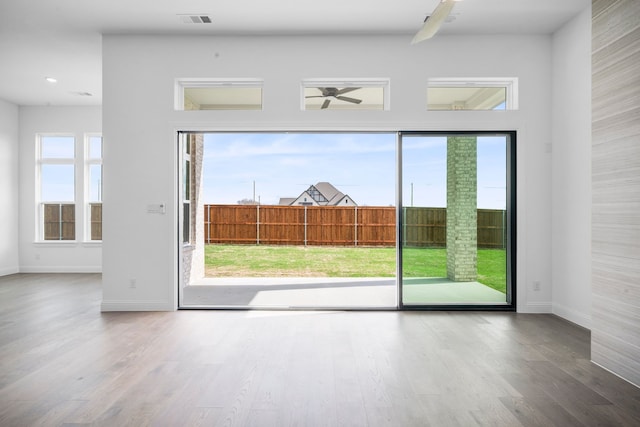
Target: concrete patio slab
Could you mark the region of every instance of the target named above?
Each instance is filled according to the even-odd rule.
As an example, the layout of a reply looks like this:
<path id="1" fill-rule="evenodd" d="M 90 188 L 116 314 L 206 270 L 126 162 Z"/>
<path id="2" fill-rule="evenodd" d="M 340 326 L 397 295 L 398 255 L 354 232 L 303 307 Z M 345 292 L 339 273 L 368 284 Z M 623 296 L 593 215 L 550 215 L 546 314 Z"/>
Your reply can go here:
<path id="1" fill-rule="evenodd" d="M 237 277 L 227 278 L 206 278 L 184 288 L 182 307 L 277 308 L 336 308 L 391 309 L 396 308 L 396 278 L 337 278 L 315 277 L 272 277 L 268 278 L 254 277 L 245 278 Z M 408 278 L 404 280 L 403 295 L 405 304 L 505 304 L 505 295 L 477 282 L 453 282 L 445 278 Z"/>

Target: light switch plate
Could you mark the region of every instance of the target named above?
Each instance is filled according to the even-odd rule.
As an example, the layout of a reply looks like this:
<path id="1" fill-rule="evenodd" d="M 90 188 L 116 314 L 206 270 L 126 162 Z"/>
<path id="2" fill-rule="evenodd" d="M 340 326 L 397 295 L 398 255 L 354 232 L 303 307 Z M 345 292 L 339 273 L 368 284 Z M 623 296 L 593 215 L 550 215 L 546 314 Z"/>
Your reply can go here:
<path id="1" fill-rule="evenodd" d="M 148 204 L 147 207 L 147 213 L 164 214 L 166 213 L 166 204 L 164 203 L 158 203 L 154 204 Z"/>

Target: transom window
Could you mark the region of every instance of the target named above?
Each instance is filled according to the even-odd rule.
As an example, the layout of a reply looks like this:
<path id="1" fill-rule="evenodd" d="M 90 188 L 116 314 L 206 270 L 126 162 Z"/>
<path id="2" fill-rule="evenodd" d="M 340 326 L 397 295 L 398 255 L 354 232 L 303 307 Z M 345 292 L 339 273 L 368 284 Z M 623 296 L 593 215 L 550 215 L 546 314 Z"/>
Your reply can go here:
<path id="1" fill-rule="evenodd" d="M 482 110 L 514 110 L 518 108 L 517 101 L 517 78 L 433 78 L 428 81 L 427 98 L 427 109 L 432 111 Z"/>
<path id="2" fill-rule="evenodd" d="M 176 80 L 175 99 L 175 110 L 262 110 L 262 91 L 263 81 L 259 79 L 195 79 L 184 78 Z"/>
<path id="3" fill-rule="evenodd" d="M 302 110 L 389 110 L 389 79 L 383 79 L 335 80 L 331 79 L 308 79 L 301 82 L 301 104 Z"/>

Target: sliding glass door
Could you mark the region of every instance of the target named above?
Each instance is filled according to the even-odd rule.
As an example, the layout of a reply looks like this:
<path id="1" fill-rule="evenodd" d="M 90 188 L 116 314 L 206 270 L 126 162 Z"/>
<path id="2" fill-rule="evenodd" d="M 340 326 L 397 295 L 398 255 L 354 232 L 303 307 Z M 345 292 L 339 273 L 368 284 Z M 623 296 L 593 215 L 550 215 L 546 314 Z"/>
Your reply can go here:
<path id="1" fill-rule="evenodd" d="M 515 132 L 405 132 L 393 133 L 280 133 L 180 132 L 179 175 L 180 307 L 250 308 L 473 309 L 514 310 L 515 244 Z"/>
<path id="2" fill-rule="evenodd" d="M 460 133 L 400 132 L 399 142 L 398 253 L 400 306 L 406 308 L 464 308 L 475 307 L 503 309 L 514 309 L 515 298 L 512 288 L 513 258 L 515 191 L 515 133 L 464 132 Z"/>

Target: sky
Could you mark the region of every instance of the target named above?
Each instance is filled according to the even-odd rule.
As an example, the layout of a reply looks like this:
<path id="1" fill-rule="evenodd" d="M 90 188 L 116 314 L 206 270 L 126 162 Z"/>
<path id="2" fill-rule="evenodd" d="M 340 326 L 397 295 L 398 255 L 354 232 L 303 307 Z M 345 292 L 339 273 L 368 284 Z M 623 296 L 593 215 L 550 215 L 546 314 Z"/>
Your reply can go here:
<path id="1" fill-rule="evenodd" d="M 43 135 L 40 140 L 40 155 L 41 159 L 40 174 L 40 200 L 44 202 L 73 202 L 76 198 L 76 162 L 75 157 L 79 142 L 72 136 L 53 136 Z M 101 163 L 102 153 L 102 136 L 89 136 L 82 150 L 86 150 L 86 158 L 93 164 L 88 164 L 87 196 L 89 202 L 100 202 L 102 195 L 102 167 Z"/>
<path id="2" fill-rule="evenodd" d="M 361 206 L 396 206 L 396 133 L 207 133 L 204 137 L 203 194 L 205 204 L 236 204 L 239 200 L 255 198 L 262 204 L 278 204 L 281 197 L 297 197 L 311 185 L 324 181 L 329 182 Z M 446 207 L 446 136 L 404 136 L 402 142 L 403 156 L 403 192 L 402 203 L 406 206 Z M 504 209 L 506 188 L 506 136 L 478 137 L 478 209 Z M 73 137 L 43 137 L 41 157 L 51 159 L 71 159 L 71 164 L 43 164 L 41 168 L 42 180 L 41 201 L 73 201 L 75 192 L 73 160 L 76 142 Z M 101 201 L 101 164 L 89 165 L 88 201 Z M 90 137 L 86 148 L 90 158 L 101 158 L 101 137 Z"/>
<path id="3" fill-rule="evenodd" d="M 396 206 L 396 133 L 208 133 L 204 135 L 203 196 L 204 204 L 236 204 L 239 200 L 255 198 L 262 204 L 278 204 L 281 197 L 297 197 L 311 185 L 324 181 L 329 182 L 361 206 Z M 413 199 L 413 206 L 446 207 L 446 137 L 403 137 L 403 206 L 410 206 Z M 506 137 L 478 137 L 478 209 L 504 209 L 506 205 Z"/>

